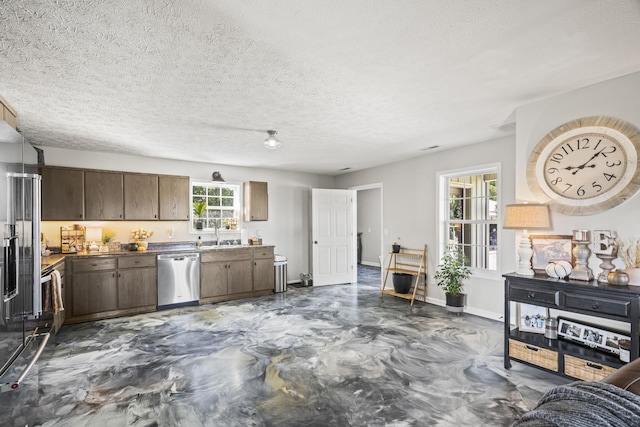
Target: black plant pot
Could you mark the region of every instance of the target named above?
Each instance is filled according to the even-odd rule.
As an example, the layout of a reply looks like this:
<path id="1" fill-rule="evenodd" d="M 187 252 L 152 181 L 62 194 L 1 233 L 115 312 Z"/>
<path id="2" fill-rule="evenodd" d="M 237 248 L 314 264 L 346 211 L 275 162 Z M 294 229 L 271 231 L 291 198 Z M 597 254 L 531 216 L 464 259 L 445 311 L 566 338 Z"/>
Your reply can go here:
<path id="1" fill-rule="evenodd" d="M 395 292 L 403 294 L 409 293 L 411 288 L 412 282 L 414 276 L 410 274 L 402 273 L 393 273 L 393 284 Z"/>
<path id="2" fill-rule="evenodd" d="M 446 296 L 446 307 L 447 311 L 456 313 L 458 314 L 464 311 L 465 302 L 466 294 L 461 293 L 456 295 L 451 294 L 447 293 Z"/>
<path id="3" fill-rule="evenodd" d="M 203 229 L 204 221 L 202 220 L 196 220 L 196 229 L 201 230 Z"/>
<path id="4" fill-rule="evenodd" d="M 393 244 L 395 245 L 392 245 L 392 252 L 395 253 L 399 253 L 401 248 L 401 246 L 397 244 Z"/>

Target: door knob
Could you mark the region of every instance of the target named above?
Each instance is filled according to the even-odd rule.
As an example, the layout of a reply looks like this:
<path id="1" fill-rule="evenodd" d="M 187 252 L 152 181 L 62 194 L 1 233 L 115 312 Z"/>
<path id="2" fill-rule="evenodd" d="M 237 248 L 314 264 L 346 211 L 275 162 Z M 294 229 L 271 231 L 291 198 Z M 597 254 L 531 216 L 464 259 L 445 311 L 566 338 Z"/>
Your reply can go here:
<path id="1" fill-rule="evenodd" d="M 317 244 L 318 244 L 318 241 L 315 241 L 312 243 Z"/>

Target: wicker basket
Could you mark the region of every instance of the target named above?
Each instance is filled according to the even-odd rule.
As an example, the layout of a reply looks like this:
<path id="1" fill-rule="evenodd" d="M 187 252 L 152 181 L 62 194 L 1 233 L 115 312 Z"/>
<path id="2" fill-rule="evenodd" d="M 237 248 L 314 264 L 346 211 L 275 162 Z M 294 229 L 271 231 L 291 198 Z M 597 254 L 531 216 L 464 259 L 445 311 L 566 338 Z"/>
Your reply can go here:
<path id="1" fill-rule="evenodd" d="M 530 363 L 555 372 L 558 372 L 558 352 L 553 351 L 511 339 L 509 339 L 509 355 L 514 358 Z"/>
<path id="2" fill-rule="evenodd" d="M 599 381 L 617 370 L 609 366 L 585 360 L 568 355 L 564 355 L 564 371 L 565 375 L 586 381 Z"/>

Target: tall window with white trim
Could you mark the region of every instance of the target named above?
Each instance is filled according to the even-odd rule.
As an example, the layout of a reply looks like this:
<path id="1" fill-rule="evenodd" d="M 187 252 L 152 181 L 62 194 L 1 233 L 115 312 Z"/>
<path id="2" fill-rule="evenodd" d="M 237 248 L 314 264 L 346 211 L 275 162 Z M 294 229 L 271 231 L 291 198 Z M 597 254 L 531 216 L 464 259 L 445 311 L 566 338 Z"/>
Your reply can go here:
<path id="1" fill-rule="evenodd" d="M 496 165 L 480 170 L 457 171 L 456 173 L 445 173 L 440 175 L 440 184 L 441 204 L 440 208 L 442 229 L 440 243 L 443 251 L 461 249 L 468 260 L 468 265 L 475 270 L 497 271 L 498 257 L 498 207 L 499 169 Z"/>

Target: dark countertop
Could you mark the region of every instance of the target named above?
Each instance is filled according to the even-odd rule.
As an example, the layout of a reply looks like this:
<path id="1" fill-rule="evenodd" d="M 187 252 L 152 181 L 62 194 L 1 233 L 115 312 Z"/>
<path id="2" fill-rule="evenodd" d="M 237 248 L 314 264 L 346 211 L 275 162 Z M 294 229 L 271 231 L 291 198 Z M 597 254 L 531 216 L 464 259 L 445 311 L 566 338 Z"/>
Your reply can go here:
<path id="1" fill-rule="evenodd" d="M 144 251 L 122 251 L 96 252 L 61 253 L 53 253 L 48 256 L 41 257 L 41 270 L 44 271 L 52 267 L 68 258 L 82 258 L 97 257 L 118 256 L 131 255 L 154 254 L 176 253 L 187 252 L 198 252 L 227 250 L 245 248 L 263 248 L 274 247 L 274 245 L 222 245 L 218 246 L 212 245 L 206 245 L 201 248 L 197 248 L 192 244 L 177 244 L 173 245 L 169 244 L 158 244 L 154 247 L 150 245 L 150 248 Z"/>

